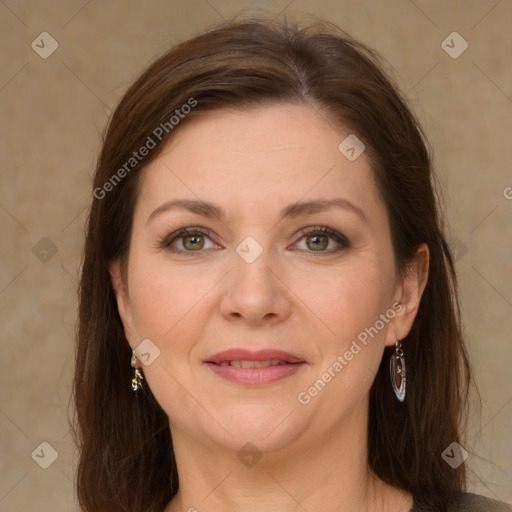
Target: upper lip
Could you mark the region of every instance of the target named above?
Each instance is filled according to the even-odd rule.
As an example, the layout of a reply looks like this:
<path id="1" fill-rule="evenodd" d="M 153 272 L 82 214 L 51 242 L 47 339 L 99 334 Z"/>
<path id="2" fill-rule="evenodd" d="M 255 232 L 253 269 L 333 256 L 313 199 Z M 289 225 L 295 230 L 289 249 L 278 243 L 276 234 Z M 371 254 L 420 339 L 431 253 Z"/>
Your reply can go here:
<path id="1" fill-rule="evenodd" d="M 253 361 L 281 360 L 290 363 L 304 363 L 304 360 L 294 355 L 280 350 L 266 349 L 255 351 L 251 351 L 240 348 L 235 348 L 219 352 L 209 357 L 205 362 L 210 362 L 218 364 L 227 361 L 238 361 L 242 360 Z"/>

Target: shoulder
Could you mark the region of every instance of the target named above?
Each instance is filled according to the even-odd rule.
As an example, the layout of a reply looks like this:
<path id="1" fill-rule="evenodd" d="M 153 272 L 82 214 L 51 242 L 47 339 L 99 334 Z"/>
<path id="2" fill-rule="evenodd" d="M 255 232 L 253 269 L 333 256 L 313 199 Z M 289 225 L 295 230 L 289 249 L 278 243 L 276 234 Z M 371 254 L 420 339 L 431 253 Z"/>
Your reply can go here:
<path id="1" fill-rule="evenodd" d="M 454 504 L 453 511 L 462 512 L 512 512 L 512 505 L 508 504 L 504 502 L 495 500 L 484 496 L 466 492 L 466 493 L 461 494 L 456 503 Z"/>
<path id="2" fill-rule="evenodd" d="M 448 510 L 450 512 L 512 512 L 512 505 L 480 495 L 468 492 L 464 492 L 454 499 Z M 426 505 L 421 499 L 417 500 L 415 498 L 411 512 L 430 512 L 434 511 L 431 507 Z"/>

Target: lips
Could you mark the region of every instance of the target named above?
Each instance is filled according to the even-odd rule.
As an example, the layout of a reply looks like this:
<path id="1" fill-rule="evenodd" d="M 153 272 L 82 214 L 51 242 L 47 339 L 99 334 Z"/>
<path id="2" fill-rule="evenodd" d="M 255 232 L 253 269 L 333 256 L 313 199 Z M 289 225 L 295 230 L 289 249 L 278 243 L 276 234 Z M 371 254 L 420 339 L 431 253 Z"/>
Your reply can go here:
<path id="1" fill-rule="evenodd" d="M 206 363 L 224 364 L 234 362 L 236 364 L 240 362 L 265 361 L 270 361 L 272 366 L 276 365 L 276 360 L 278 365 L 285 364 L 289 364 L 306 363 L 303 359 L 292 354 L 278 350 L 266 349 L 258 351 L 251 351 L 244 349 L 230 349 L 217 353 L 205 360 Z M 259 366 L 257 362 L 255 366 Z"/>
<path id="2" fill-rule="evenodd" d="M 205 365 L 218 376 L 237 385 L 254 387 L 259 386 L 267 386 L 297 374 L 306 365 L 306 361 L 292 354 L 283 351 L 267 349 L 254 352 L 243 349 L 230 349 L 216 354 L 204 361 Z"/>

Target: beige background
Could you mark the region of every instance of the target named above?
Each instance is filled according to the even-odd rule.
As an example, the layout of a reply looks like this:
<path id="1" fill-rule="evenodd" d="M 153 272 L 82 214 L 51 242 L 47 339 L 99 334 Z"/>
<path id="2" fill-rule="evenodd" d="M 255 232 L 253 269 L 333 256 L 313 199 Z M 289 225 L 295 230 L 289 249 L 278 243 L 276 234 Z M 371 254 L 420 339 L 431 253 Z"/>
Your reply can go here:
<path id="1" fill-rule="evenodd" d="M 379 50 L 395 69 L 400 83 L 415 107 L 433 144 L 437 170 L 444 188 L 448 222 L 456 257 L 470 351 L 483 399 L 481 422 L 475 409 L 469 436 L 470 490 L 512 503 L 512 393 L 511 378 L 512 282 L 511 245 L 512 188 L 510 130 L 512 115 L 512 36 L 512 4 L 509 0 L 455 1 L 376 1 L 338 0 L 260 2 L 219 0 L 133 1 L 28 1 L 4 0 L 0 2 L 1 64 L 0 68 L 1 178 L 0 206 L 1 250 L 0 297 L 1 347 L 0 402 L 0 511 L 76 511 L 73 486 L 74 452 L 66 417 L 73 366 L 74 327 L 76 315 L 76 279 L 93 168 L 100 142 L 99 134 L 122 92 L 152 58 L 177 41 L 250 7 L 304 17 L 312 15 L 328 19 Z M 460 57 L 453 59 L 441 47 L 442 41 L 455 30 L 470 44 Z M 42 442 L 49 442 L 59 456 L 48 469 L 42 469 L 30 456 Z M 48 32 L 58 43 L 58 49 L 44 60 L 30 46 L 41 32 Z"/>

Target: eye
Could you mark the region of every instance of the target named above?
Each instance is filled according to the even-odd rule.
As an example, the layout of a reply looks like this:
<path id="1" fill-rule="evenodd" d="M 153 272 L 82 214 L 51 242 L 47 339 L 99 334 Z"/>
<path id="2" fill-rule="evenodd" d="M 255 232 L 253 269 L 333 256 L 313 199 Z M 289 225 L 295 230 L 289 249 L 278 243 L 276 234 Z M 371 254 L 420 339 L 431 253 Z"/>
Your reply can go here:
<path id="1" fill-rule="evenodd" d="M 202 252 L 204 250 L 221 247 L 212 242 L 210 238 L 210 232 L 205 229 L 197 227 L 190 228 L 183 228 L 175 232 L 159 241 L 159 246 L 175 253 L 194 255 L 192 253 Z M 209 239 L 213 247 L 206 247 L 205 239 Z"/>
<path id="2" fill-rule="evenodd" d="M 211 234 L 209 230 L 198 227 L 187 227 L 174 232 L 158 242 L 160 247 L 174 253 L 190 255 L 221 247 L 213 242 L 210 237 Z M 350 247 L 350 242 L 344 235 L 326 226 L 314 226 L 303 228 L 298 235 L 302 235 L 299 241 L 305 240 L 305 248 L 298 249 L 311 253 L 330 254 L 339 252 L 344 249 Z M 336 246 L 327 250 L 332 244 L 333 239 Z M 211 244 L 208 248 L 208 240 Z"/>
<path id="3" fill-rule="evenodd" d="M 350 242 L 344 235 L 326 226 L 315 226 L 304 228 L 299 232 L 302 236 L 300 240 L 305 240 L 305 251 L 310 252 L 329 254 L 336 253 L 351 246 Z M 334 240 L 338 247 L 332 248 L 329 250 L 325 250 L 331 245 L 330 240 Z"/>

